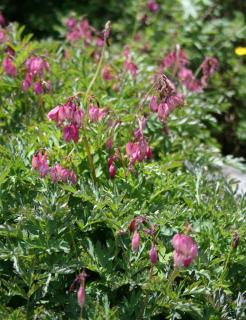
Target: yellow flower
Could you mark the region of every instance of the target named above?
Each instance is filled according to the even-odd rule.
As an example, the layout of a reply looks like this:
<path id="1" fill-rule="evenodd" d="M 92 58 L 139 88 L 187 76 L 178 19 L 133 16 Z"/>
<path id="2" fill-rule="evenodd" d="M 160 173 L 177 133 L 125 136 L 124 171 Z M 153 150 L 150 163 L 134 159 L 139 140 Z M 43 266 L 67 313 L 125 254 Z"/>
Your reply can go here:
<path id="1" fill-rule="evenodd" d="M 236 55 L 241 56 L 246 55 L 246 47 L 238 47 L 234 49 L 236 50 L 235 51 Z"/>

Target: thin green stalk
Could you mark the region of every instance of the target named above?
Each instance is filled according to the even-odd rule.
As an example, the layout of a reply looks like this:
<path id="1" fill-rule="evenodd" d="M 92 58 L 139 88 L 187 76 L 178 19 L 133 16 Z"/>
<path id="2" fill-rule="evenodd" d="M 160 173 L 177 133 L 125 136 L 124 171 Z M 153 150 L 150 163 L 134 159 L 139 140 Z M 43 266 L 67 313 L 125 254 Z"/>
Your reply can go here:
<path id="1" fill-rule="evenodd" d="M 97 78 L 98 75 L 103 61 L 105 50 L 107 43 L 106 45 L 106 41 L 104 41 L 104 43 L 101 55 L 99 62 L 97 66 L 96 72 L 95 72 L 94 76 L 89 84 L 89 85 L 86 92 L 84 100 L 84 105 L 86 105 L 88 96 L 91 89 L 94 83 Z"/>
<path id="2" fill-rule="evenodd" d="M 95 170 L 94 164 L 93 162 L 93 158 L 90 147 L 85 131 L 84 129 L 83 132 L 84 130 L 83 134 L 84 134 L 83 136 L 83 140 L 85 148 L 87 153 L 88 161 L 92 177 L 93 180 L 96 184 L 97 180 Z"/>
<path id="3" fill-rule="evenodd" d="M 80 315 L 79 320 L 83 320 L 83 308 L 81 306 L 80 311 Z"/>

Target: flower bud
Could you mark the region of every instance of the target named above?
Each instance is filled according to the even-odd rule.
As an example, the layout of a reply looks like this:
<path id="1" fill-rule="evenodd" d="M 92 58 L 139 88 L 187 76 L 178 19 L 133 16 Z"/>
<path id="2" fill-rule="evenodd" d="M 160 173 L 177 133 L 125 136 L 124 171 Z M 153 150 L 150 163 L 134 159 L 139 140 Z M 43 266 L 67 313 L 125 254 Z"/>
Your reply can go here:
<path id="1" fill-rule="evenodd" d="M 150 260 L 153 265 L 155 265 L 157 263 L 158 259 L 158 255 L 157 250 L 155 244 L 152 244 L 152 246 L 149 252 Z"/>
<path id="2" fill-rule="evenodd" d="M 111 178 L 114 178 L 116 173 L 116 170 L 114 164 L 111 164 L 109 167 L 109 174 Z"/>
<path id="3" fill-rule="evenodd" d="M 134 252 L 138 251 L 140 243 L 140 237 L 138 232 L 137 229 L 134 233 L 131 244 L 132 246 L 132 251 Z"/>
<path id="4" fill-rule="evenodd" d="M 83 308 L 85 301 L 85 289 L 81 284 L 80 286 L 77 293 L 77 301 L 81 309 L 82 308 Z"/>

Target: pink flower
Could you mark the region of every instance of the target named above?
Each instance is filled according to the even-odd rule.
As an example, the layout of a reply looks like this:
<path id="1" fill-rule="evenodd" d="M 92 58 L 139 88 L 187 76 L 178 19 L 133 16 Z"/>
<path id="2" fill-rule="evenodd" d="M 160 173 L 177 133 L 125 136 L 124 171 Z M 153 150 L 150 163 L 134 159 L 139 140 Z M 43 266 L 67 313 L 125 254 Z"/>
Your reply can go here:
<path id="1" fill-rule="evenodd" d="M 60 180 L 60 170 L 61 166 L 57 164 L 55 167 L 51 168 L 50 173 L 51 178 L 53 183 L 54 183 Z"/>
<path id="2" fill-rule="evenodd" d="M 95 106 L 91 104 L 89 108 L 89 118 L 91 122 L 96 122 L 102 120 L 103 117 L 105 116 L 106 112 L 104 109 L 96 107 Z"/>
<path id="3" fill-rule="evenodd" d="M 156 246 L 155 244 L 152 244 L 152 246 L 149 252 L 149 255 L 151 263 L 154 265 L 157 263 L 158 259 L 158 255 L 157 251 Z"/>
<path id="4" fill-rule="evenodd" d="M 53 183 L 60 181 L 62 182 L 66 182 L 71 181 L 71 183 L 75 184 L 77 183 L 77 179 L 76 175 L 74 171 L 69 171 L 68 169 L 64 168 L 59 164 L 56 164 L 50 171 L 50 176 L 52 180 Z"/>
<path id="5" fill-rule="evenodd" d="M 90 26 L 88 21 L 87 19 L 83 19 L 79 22 L 76 22 L 74 19 L 70 18 L 67 22 L 67 26 L 69 30 L 69 31 L 66 36 L 67 40 L 70 42 L 75 42 L 79 40 L 84 40 L 84 44 L 86 45 L 90 43 L 92 40 L 91 26 Z"/>
<path id="6" fill-rule="evenodd" d="M 156 112 L 158 109 L 157 98 L 154 96 L 152 96 L 150 100 L 150 109 L 152 112 Z"/>
<path id="7" fill-rule="evenodd" d="M 104 41 L 102 37 L 97 37 L 96 44 L 98 47 L 103 47 L 104 43 Z"/>
<path id="8" fill-rule="evenodd" d="M 66 25 L 68 29 L 72 29 L 76 26 L 77 22 L 74 18 L 71 17 L 67 19 L 66 24 Z"/>
<path id="9" fill-rule="evenodd" d="M 58 116 L 60 108 L 60 106 L 57 106 L 48 113 L 48 117 L 50 121 L 52 120 L 56 120 L 54 121 L 58 122 Z"/>
<path id="10" fill-rule="evenodd" d="M 192 70 L 188 69 L 184 67 L 185 68 L 181 68 L 178 74 L 178 76 L 180 80 L 189 91 L 196 92 L 202 92 L 202 86 L 199 80 L 194 77 Z"/>
<path id="11" fill-rule="evenodd" d="M 37 82 L 35 82 L 33 86 L 34 93 L 37 94 L 35 95 L 42 94 L 44 91 L 43 86 L 41 81 Z"/>
<path id="12" fill-rule="evenodd" d="M 158 10 L 159 9 L 159 5 L 154 1 L 156 0 L 148 0 L 147 2 L 147 6 L 150 11 L 155 14 Z"/>
<path id="13" fill-rule="evenodd" d="M 32 159 L 32 168 L 35 170 L 39 171 L 40 175 L 42 178 L 46 176 L 49 171 L 49 167 L 47 162 L 46 153 L 44 154 L 43 155 L 40 151 L 35 153 Z"/>
<path id="14" fill-rule="evenodd" d="M 30 57 L 26 62 L 26 66 L 29 73 L 34 76 L 35 75 L 37 75 L 40 79 L 43 75 L 44 71 L 49 71 L 49 66 L 48 62 L 44 61 L 41 57 Z"/>
<path id="15" fill-rule="evenodd" d="M 114 164 L 111 164 L 109 167 L 109 172 L 110 178 L 114 178 L 116 173 L 116 170 Z"/>
<path id="16" fill-rule="evenodd" d="M 152 155 L 152 151 L 149 145 L 148 145 L 146 149 L 146 158 L 149 159 L 150 159 Z"/>
<path id="17" fill-rule="evenodd" d="M 172 243 L 174 250 L 174 266 L 176 267 L 185 266 L 183 267 L 188 267 L 191 263 L 197 256 L 198 255 L 198 251 L 197 246 L 195 242 L 190 236 L 182 234 L 177 234 L 173 236 Z"/>
<path id="18" fill-rule="evenodd" d="M 77 127 L 80 127 L 84 116 L 84 114 L 83 110 L 79 109 L 78 109 L 74 112 L 73 116 L 73 120 L 72 118 L 73 123 L 77 125 Z"/>
<path id="19" fill-rule="evenodd" d="M 179 49 L 174 51 L 173 51 L 167 54 L 164 58 L 161 64 L 162 67 L 164 68 L 168 68 L 172 66 L 173 65 L 177 65 L 177 66 L 179 69 L 184 67 L 188 62 L 185 52 L 181 49 Z"/>
<path id="20" fill-rule="evenodd" d="M 83 308 L 85 301 L 85 289 L 83 285 L 80 285 L 80 286 L 77 292 L 77 301 L 81 309 L 82 308 Z"/>
<path id="21" fill-rule="evenodd" d="M 2 65 L 4 72 L 9 76 L 16 77 L 17 73 L 17 70 L 12 61 L 9 57 L 5 57 L 3 60 Z"/>
<path id="22" fill-rule="evenodd" d="M 165 101 L 168 106 L 169 110 L 169 112 L 171 112 L 178 106 L 183 106 L 184 102 L 184 96 L 182 94 L 178 93 L 177 93 L 173 95 L 172 95 L 168 97 L 167 97 Z"/>
<path id="23" fill-rule="evenodd" d="M 126 145 L 126 154 L 130 159 L 132 164 L 137 160 L 138 146 L 138 144 L 136 143 L 128 142 Z"/>
<path id="24" fill-rule="evenodd" d="M 167 103 L 163 103 L 163 102 L 159 104 L 158 107 L 158 116 L 160 120 L 165 121 L 167 118 L 170 112 L 170 110 Z"/>
<path id="25" fill-rule="evenodd" d="M 22 90 L 25 91 L 29 89 L 32 83 L 32 78 L 29 73 L 27 73 L 24 80 L 23 79 L 22 86 Z"/>
<path id="26" fill-rule="evenodd" d="M 105 81 L 109 81 L 113 79 L 113 74 L 112 76 L 111 71 L 109 67 L 109 65 L 108 67 L 107 65 L 103 67 L 102 72 L 102 77 Z"/>
<path id="27" fill-rule="evenodd" d="M 69 170 L 65 168 L 61 168 L 60 171 L 60 177 L 62 182 L 68 182 L 68 180 L 70 176 L 70 172 Z"/>
<path id="28" fill-rule="evenodd" d="M 203 75 L 201 79 L 201 84 L 202 82 L 203 87 L 207 87 L 208 84 L 208 80 L 210 76 L 214 74 L 218 67 L 218 61 L 216 58 L 212 57 L 206 57 L 201 65 L 201 67 Z"/>
<path id="29" fill-rule="evenodd" d="M 124 62 L 124 68 L 125 70 L 130 72 L 133 77 L 136 77 L 138 69 L 137 65 L 130 60 L 128 60 Z"/>
<path id="30" fill-rule="evenodd" d="M 134 252 L 138 251 L 140 243 L 140 238 L 139 234 L 137 230 L 136 229 L 133 235 L 132 242 L 131 240 L 132 251 Z"/>
<path id="31" fill-rule="evenodd" d="M 79 136 L 79 131 L 77 127 L 73 124 L 68 125 L 64 126 L 63 131 L 63 137 L 66 142 L 70 142 L 72 140 L 76 143 L 78 142 Z"/>

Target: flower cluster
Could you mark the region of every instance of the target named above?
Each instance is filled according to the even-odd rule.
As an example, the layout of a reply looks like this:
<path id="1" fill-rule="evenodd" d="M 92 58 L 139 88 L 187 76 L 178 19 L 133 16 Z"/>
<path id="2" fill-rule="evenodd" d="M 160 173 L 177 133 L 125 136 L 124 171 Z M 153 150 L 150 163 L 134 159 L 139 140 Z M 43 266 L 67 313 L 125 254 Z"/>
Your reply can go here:
<path id="1" fill-rule="evenodd" d="M 151 241 L 152 241 L 151 247 L 149 251 L 149 256 L 151 264 L 154 265 L 157 263 L 158 259 L 158 255 L 156 243 L 156 235 L 157 231 L 155 225 L 150 224 L 144 216 L 138 216 L 133 219 L 130 223 L 129 229 L 132 234 L 133 231 L 133 234 L 131 242 L 131 247 L 133 252 L 137 252 L 139 248 L 140 244 L 140 235 L 139 231 L 144 224 L 145 228 L 144 230 L 143 228 L 143 232 L 147 235 L 151 237 Z"/>
<path id="2" fill-rule="evenodd" d="M 81 126 L 83 120 L 84 114 L 83 110 L 78 107 L 79 101 L 76 97 L 71 97 L 64 103 L 66 104 L 56 106 L 56 107 L 49 112 L 48 115 L 49 120 L 52 120 L 56 122 L 57 127 L 62 127 L 63 129 L 63 138 L 66 142 L 70 142 L 72 140 L 76 143 L 78 142 L 79 136 L 79 129 Z"/>
<path id="3" fill-rule="evenodd" d="M 58 182 L 71 182 L 72 184 L 76 184 L 77 182 L 77 177 L 74 171 L 64 168 L 59 164 L 58 164 L 51 168 L 50 169 L 47 160 L 47 154 L 46 152 L 42 153 L 41 151 L 37 151 L 34 155 L 32 159 L 32 168 L 37 171 L 39 172 L 41 178 L 42 177 L 43 178 L 49 174 L 53 183 Z"/>
<path id="4" fill-rule="evenodd" d="M 69 171 L 71 170 L 64 168 L 59 164 L 57 164 L 52 168 L 51 168 L 49 173 L 53 183 L 60 181 L 61 182 L 69 182 L 69 180 L 72 184 L 76 184 L 77 182 L 77 177 L 74 171 L 73 170 Z"/>
<path id="5" fill-rule="evenodd" d="M 45 177 L 48 174 L 49 170 L 49 168 L 47 160 L 47 154 L 46 152 L 42 153 L 41 151 L 37 151 L 34 155 L 32 159 L 32 168 L 37 171 L 39 172 L 41 178 Z"/>
<path id="6" fill-rule="evenodd" d="M 176 50 L 172 51 L 166 55 L 161 63 L 161 70 L 172 67 L 175 73 L 178 72 L 178 77 L 181 82 L 189 91 L 194 92 L 200 92 L 207 87 L 209 77 L 214 74 L 218 67 L 218 60 L 213 57 L 206 57 L 198 69 L 202 71 L 201 79 L 197 79 L 192 70 L 186 67 L 189 63 L 189 62 L 185 53 L 178 45 Z"/>
<path id="7" fill-rule="evenodd" d="M 137 75 L 138 68 L 136 64 L 133 60 L 129 47 L 126 47 L 123 52 L 124 58 L 125 56 L 125 60 L 123 66 L 123 67 L 125 71 L 130 72 L 130 73 L 134 79 Z"/>
<path id="8" fill-rule="evenodd" d="M 44 75 L 48 70 L 49 72 L 49 63 L 40 57 L 36 57 L 34 56 L 26 60 L 25 66 L 26 74 L 25 73 L 25 78 L 22 83 L 22 88 L 25 92 L 27 90 L 32 86 L 33 86 L 33 90 L 35 94 L 42 94 L 49 91 L 51 88 L 51 84 L 49 80 L 45 81 L 44 79 Z"/>
<path id="9" fill-rule="evenodd" d="M 156 237 L 157 233 L 157 226 L 150 224 L 144 216 L 139 216 L 132 219 L 129 226 L 129 230 L 133 235 L 131 241 L 131 247 L 133 252 L 137 252 L 139 249 L 141 240 L 140 237 L 140 231 L 143 225 L 146 227 L 142 231 L 147 235 L 151 237 L 152 242 L 151 247 L 149 251 L 149 255 L 152 266 L 156 264 L 158 260 L 157 243 Z M 198 255 L 198 250 L 196 242 L 189 236 L 185 234 L 175 234 L 172 239 L 172 244 L 174 249 L 173 254 L 174 263 L 174 267 L 188 267 L 195 259 Z"/>
<path id="10" fill-rule="evenodd" d="M 162 121 L 166 121 L 170 113 L 178 106 L 183 106 L 184 102 L 184 96 L 176 91 L 174 84 L 164 75 L 161 75 L 158 80 L 157 83 L 156 89 L 159 94 L 159 96 L 152 96 L 150 99 L 150 110 L 157 113 L 160 120 Z"/>
<path id="11" fill-rule="evenodd" d="M 143 117 L 139 120 L 139 128 L 134 131 L 135 142 L 131 142 L 131 141 L 126 144 L 126 154 L 130 161 L 129 169 L 131 169 L 133 165 L 134 165 L 136 161 L 141 162 L 145 159 L 150 159 L 152 152 L 150 147 L 145 137 L 144 136 L 143 131 L 146 125 L 146 119 L 147 118 Z"/>
<path id="12" fill-rule="evenodd" d="M 197 246 L 195 242 L 190 236 L 183 234 L 177 234 L 173 236 L 172 243 L 174 250 L 173 254 L 174 260 L 174 266 L 177 267 L 182 267 L 180 266 L 188 267 L 197 256 L 198 254 L 198 250 Z"/>
<path id="13" fill-rule="evenodd" d="M 67 20 L 66 26 L 68 30 L 66 37 L 67 41 L 71 42 L 75 42 L 79 40 L 83 40 L 84 44 L 87 45 L 92 42 L 93 37 L 92 32 L 92 28 L 90 25 L 88 20 L 83 18 L 82 19 L 78 21 L 75 19 L 71 17 Z"/>

